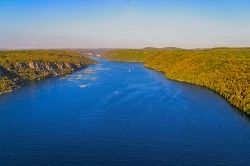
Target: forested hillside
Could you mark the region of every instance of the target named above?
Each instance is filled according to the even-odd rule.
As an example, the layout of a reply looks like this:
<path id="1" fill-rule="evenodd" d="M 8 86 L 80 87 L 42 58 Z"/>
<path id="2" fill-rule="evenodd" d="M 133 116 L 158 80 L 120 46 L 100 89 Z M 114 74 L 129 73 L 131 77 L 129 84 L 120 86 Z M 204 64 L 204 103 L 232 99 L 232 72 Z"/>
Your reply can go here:
<path id="1" fill-rule="evenodd" d="M 77 53 L 72 51 L 52 50 L 36 50 L 34 51 L 0 51 L 0 94 L 5 92 L 10 91 L 22 85 L 31 81 L 43 79 L 49 77 L 56 75 L 68 74 L 74 71 L 87 66 L 87 65 L 95 62 L 83 56 L 81 56 Z"/>
<path id="2" fill-rule="evenodd" d="M 237 108 L 250 115 L 250 48 L 216 48 L 212 49 L 192 50 L 149 50 L 151 49 L 143 50 L 114 50 L 103 53 L 107 59 L 114 61 L 143 62 L 145 66 L 165 73 L 168 78 L 175 80 L 198 84 L 209 88 L 215 91 L 221 95 Z"/>

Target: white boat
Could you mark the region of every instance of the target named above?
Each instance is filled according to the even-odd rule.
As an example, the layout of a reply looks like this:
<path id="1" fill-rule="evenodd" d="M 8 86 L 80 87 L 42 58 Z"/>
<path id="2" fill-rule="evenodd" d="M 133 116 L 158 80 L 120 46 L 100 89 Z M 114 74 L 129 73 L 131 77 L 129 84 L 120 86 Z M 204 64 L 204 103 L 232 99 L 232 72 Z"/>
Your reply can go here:
<path id="1" fill-rule="evenodd" d="M 88 86 L 89 85 L 80 85 L 80 88 L 84 88 Z"/>

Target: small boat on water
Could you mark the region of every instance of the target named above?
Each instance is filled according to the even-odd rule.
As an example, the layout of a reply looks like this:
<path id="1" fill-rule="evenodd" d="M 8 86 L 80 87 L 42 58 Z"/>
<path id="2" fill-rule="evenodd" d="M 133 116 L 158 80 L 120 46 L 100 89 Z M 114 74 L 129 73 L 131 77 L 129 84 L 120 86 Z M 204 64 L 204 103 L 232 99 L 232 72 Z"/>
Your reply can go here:
<path id="1" fill-rule="evenodd" d="M 84 88 L 88 86 L 89 85 L 80 85 L 80 88 Z"/>

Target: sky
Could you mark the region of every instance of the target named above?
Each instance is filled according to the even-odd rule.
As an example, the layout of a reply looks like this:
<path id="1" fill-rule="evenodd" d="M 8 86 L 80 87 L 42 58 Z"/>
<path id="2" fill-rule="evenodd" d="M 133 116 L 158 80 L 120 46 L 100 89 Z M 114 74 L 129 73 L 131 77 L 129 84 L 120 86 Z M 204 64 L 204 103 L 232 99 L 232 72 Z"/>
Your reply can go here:
<path id="1" fill-rule="evenodd" d="M 216 47 L 250 47 L 250 0 L 0 0 L 0 48 L 8 49 L 33 48 L 132 48 L 155 47 L 172 47 L 193 48 Z"/>

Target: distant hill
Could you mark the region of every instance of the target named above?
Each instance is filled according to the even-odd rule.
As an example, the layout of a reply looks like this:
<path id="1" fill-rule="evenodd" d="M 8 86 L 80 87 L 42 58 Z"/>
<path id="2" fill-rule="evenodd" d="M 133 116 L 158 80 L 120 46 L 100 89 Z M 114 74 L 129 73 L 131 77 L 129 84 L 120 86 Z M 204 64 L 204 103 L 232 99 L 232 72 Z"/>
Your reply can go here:
<path id="1" fill-rule="evenodd" d="M 183 48 L 173 47 L 165 47 L 161 48 L 151 47 L 145 47 L 144 50 L 185 50 Z"/>

